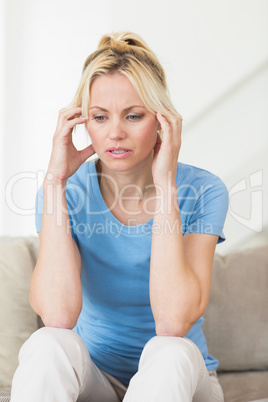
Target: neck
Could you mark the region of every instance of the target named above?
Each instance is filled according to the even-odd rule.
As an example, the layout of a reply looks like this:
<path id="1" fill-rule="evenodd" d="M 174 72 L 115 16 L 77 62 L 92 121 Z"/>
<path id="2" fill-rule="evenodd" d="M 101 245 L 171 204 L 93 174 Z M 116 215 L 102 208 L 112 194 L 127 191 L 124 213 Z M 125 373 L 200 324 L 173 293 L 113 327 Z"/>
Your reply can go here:
<path id="1" fill-rule="evenodd" d="M 147 198 L 155 191 L 152 174 L 152 160 L 150 160 L 147 167 L 143 166 L 135 166 L 135 169 L 121 172 L 110 170 L 99 160 L 97 163 L 96 168 L 99 175 L 99 184 L 103 197 L 107 199 L 127 199 L 136 200 L 138 203 Z"/>

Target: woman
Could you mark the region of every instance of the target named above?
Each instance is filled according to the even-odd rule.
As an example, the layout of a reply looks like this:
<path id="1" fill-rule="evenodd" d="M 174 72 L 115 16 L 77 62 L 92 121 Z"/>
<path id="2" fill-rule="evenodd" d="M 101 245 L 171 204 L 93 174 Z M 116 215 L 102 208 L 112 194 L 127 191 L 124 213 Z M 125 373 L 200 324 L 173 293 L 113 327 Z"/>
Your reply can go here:
<path id="1" fill-rule="evenodd" d="M 201 326 L 209 297 L 212 265 L 216 244 L 225 239 L 222 231 L 228 204 L 228 192 L 220 179 L 207 171 L 177 162 L 181 144 L 181 118 L 172 104 L 168 95 L 164 72 L 156 57 L 140 37 L 132 33 L 118 33 L 102 37 L 97 51 L 90 55 L 85 63 L 80 84 L 72 106 L 61 110 L 53 140 L 53 148 L 46 176 L 38 194 L 36 224 L 40 239 L 40 252 L 31 283 L 30 300 L 32 307 L 41 317 L 46 327 L 33 334 L 20 350 L 20 364 L 13 379 L 12 401 L 69 401 L 112 402 L 189 401 L 202 402 L 223 401 L 223 394 L 215 373 L 218 363 L 208 352 L 206 342 Z M 93 144 L 78 152 L 72 142 L 72 131 L 78 124 L 85 124 Z M 94 154 L 98 156 L 97 160 L 85 161 Z"/>

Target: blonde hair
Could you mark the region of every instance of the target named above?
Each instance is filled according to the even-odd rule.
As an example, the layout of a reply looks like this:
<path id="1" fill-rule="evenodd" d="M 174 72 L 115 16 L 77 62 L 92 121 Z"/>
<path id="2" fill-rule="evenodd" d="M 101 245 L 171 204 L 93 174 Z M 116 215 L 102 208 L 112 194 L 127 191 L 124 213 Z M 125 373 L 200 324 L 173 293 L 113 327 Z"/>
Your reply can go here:
<path id="1" fill-rule="evenodd" d="M 82 113 L 84 117 L 88 117 L 88 112 L 90 101 L 90 89 L 95 79 L 100 76 L 109 74 L 118 73 L 122 74 L 128 78 L 133 86 L 136 90 L 144 104 L 149 111 L 154 113 L 158 112 L 166 116 L 172 115 L 181 118 L 172 103 L 169 95 L 164 71 L 156 56 L 150 49 L 141 37 L 134 33 L 128 32 L 105 34 L 100 40 L 96 51 L 89 55 L 84 64 L 81 80 L 72 104 L 75 106 L 82 106 Z"/>

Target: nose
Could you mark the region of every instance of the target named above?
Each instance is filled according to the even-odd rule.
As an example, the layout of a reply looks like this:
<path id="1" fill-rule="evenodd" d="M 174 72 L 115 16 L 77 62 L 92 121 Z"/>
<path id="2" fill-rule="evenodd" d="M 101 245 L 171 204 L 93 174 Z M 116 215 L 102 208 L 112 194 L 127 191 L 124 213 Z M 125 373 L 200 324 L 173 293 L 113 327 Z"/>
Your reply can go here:
<path id="1" fill-rule="evenodd" d="M 115 120 L 113 121 L 112 121 L 110 126 L 109 129 L 109 138 L 112 140 L 121 140 L 126 138 L 126 133 L 122 123 L 120 120 Z"/>

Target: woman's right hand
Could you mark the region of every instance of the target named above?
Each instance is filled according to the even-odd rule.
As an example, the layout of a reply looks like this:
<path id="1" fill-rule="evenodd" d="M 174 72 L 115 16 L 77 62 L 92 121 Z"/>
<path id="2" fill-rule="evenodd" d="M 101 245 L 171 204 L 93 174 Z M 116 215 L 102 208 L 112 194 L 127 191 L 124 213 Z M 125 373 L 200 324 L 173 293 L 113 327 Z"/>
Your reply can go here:
<path id="1" fill-rule="evenodd" d="M 89 157 L 95 153 L 92 144 L 82 150 L 78 151 L 73 144 L 72 137 L 73 128 L 78 124 L 84 124 L 87 120 L 87 118 L 75 117 L 82 113 L 82 107 L 71 107 L 60 110 L 56 130 L 53 139 L 53 146 L 48 168 L 47 173 L 51 174 L 54 176 L 48 180 L 55 180 L 60 183 L 65 183 Z"/>

